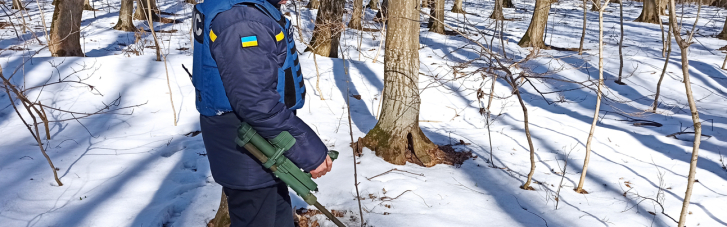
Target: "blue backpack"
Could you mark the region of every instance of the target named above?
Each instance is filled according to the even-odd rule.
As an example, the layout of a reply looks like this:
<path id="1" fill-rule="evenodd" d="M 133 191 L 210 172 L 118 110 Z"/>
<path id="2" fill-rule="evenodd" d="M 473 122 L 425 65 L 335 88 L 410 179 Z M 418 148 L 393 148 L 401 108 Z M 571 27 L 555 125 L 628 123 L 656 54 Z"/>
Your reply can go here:
<path id="1" fill-rule="evenodd" d="M 210 45 L 211 41 L 209 36 L 211 20 L 218 14 L 230 9 L 235 5 L 246 4 L 259 10 L 277 22 L 281 27 L 287 39 L 287 54 L 285 62 L 282 67 L 278 69 L 278 82 L 276 90 L 280 95 L 280 102 L 285 104 L 290 109 L 295 110 L 303 107 L 305 100 L 305 87 L 293 36 L 291 32 L 291 24 L 289 20 L 281 15 L 281 12 L 266 0 L 209 0 L 195 5 L 193 13 L 193 30 L 195 41 L 193 45 L 194 49 L 193 56 L 193 74 L 192 81 L 196 91 L 196 107 L 200 114 L 206 116 L 213 116 L 233 111 L 223 86 L 216 62 L 211 56 Z"/>

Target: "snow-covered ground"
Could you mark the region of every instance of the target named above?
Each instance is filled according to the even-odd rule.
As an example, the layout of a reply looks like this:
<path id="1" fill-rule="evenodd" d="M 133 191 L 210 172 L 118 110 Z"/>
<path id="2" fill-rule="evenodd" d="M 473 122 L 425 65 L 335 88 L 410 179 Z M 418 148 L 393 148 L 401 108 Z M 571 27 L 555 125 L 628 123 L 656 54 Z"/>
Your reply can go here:
<path id="1" fill-rule="evenodd" d="M 458 167 L 443 165 L 426 168 L 411 164 L 397 166 L 387 163 L 366 148 L 357 165 L 365 221 L 372 226 L 676 226 L 650 198 L 661 201 L 665 213 L 677 220 L 687 181 L 692 142 L 665 136 L 673 133 L 693 130 L 681 77 L 679 49 L 675 43 L 662 89 L 661 104 L 656 115 L 642 111 L 650 107 L 664 60 L 661 55 L 661 31 L 659 25 L 631 22 L 641 13 L 641 2 L 624 2 L 625 31 L 624 52 L 624 86 L 613 83 L 618 74 L 618 4 L 610 4 L 604 19 L 606 95 L 612 100 L 603 104 L 585 187 L 587 196 L 575 192 L 585 153 L 585 143 L 595 107 L 595 91 L 570 84 L 534 80 L 532 84 L 542 92 L 569 90 L 545 95 L 545 101 L 529 83 L 522 87 L 536 151 L 535 191 L 519 190 L 530 168 L 521 107 L 504 82 L 497 80 L 495 94 L 506 99 L 495 99 L 492 110 L 499 115 L 491 126 L 492 146 L 488 141 L 488 132 L 475 91 L 481 87 L 488 93 L 490 82 L 477 75 L 453 80 L 452 66 L 479 56 L 464 37 L 432 34 L 423 26 L 421 36 L 421 126 L 427 136 L 439 145 L 467 143 L 453 146 L 459 150 L 471 150 L 477 157 Z M 213 181 L 201 138 L 188 133 L 199 130 L 193 87 L 182 65 L 192 68 L 189 31 L 191 6 L 178 1 L 160 0 L 159 7 L 184 23 L 155 25 L 172 33 L 161 33 L 178 124 L 174 126 L 164 62 L 155 62 L 154 50 L 146 47 L 139 57 L 128 50 L 154 45 L 148 32 L 137 42 L 134 33 L 111 30 L 117 20 L 119 1 L 96 2 L 97 12 L 84 11 L 82 41 L 87 57 L 53 58 L 34 38 L 46 43 L 37 3 L 29 1 L 26 22 L 35 34 L 8 25 L 0 30 L 0 63 L 6 76 L 13 75 L 14 84 L 32 87 L 74 73 L 96 87 L 98 92 L 77 84 L 56 85 L 27 94 L 45 104 L 77 112 L 93 112 L 121 97 L 117 107 L 143 105 L 83 119 L 51 123 L 51 140 L 43 142 L 65 186 L 57 186 L 46 161 L 3 92 L 0 101 L 0 226 L 203 226 L 214 216 L 222 188 Z M 375 124 L 383 86 L 383 51 L 376 52 L 382 39 L 380 32 L 345 31 L 342 47 L 346 60 L 317 57 L 321 92 L 316 91 L 316 68 L 310 53 L 300 55 L 308 89 L 307 106 L 297 113 L 333 148 L 342 152 L 331 173 L 318 180 L 320 202 L 331 209 L 348 211 L 343 221 L 352 227 L 359 223 L 346 107 L 347 89 L 361 100 L 350 98 L 354 138 L 363 137 Z M 704 6 L 689 57 L 694 92 L 707 138 L 702 141 L 697 176 L 687 226 L 727 226 L 727 173 L 720 155 L 727 156 L 727 75 L 720 69 L 724 54 L 717 50 L 727 42 L 711 37 L 721 30 L 727 10 Z M 542 51 L 538 57 L 522 67 L 537 73 L 552 72 L 548 77 L 585 81 L 598 77 L 598 15 L 589 11 L 585 53 L 553 50 Z M 562 48 L 577 48 L 582 24 L 581 0 L 561 0 L 552 7 L 545 43 Z M 506 17 L 504 39 L 508 57 L 521 59 L 531 51 L 516 44 L 529 25 L 534 0 L 515 1 L 515 9 L 505 9 Z M 475 34 L 474 27 L 492 35 L 493 21 L 488 19 L 493 1 L 464 1 L 468 15 L 447 13 L 446 21 L 476 39 L 491 39 Z M 301 17 L 304 40 L 309 40 L 315 11 L 302 10 Z M 625 116 L 662 123 L 663 127 L 637 127 Z M 683 21 L 688 29 L 695 20 L 696 7 L 686 6 Z M 39 1 L 48 26 L 54 9 L 49 0 Z M 557 209 L 555 198 L 567 153 L 567 167 Z M 67 119 L 72 115 L 46 109 L 51 119 Z M 489 168 L 490 146 L 498 168 Z M 306 204 L 291 192 L 296 208 Z M 19 15 L 0 18 L 18 23 Z M 375 12 L 367 11 L 367 22 Z M 332 226 L 331 222 L 319 221 L 324 226 Z M 495 41 L 494 50 L 503 48 Z M 379 175 L 394 168 L 401 170 Z M 471 71 L 475 65 L 459 71 Z"/>

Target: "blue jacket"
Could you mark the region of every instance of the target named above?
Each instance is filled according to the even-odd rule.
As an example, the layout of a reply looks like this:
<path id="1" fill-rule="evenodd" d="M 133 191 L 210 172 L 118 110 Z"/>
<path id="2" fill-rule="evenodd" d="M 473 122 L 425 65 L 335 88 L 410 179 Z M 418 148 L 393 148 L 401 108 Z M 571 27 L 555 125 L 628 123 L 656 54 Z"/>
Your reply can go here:
<path id="1" fill-rule="evenodd" d="M 275 177 L 246 151 L 235 144 L 234 140 L 220 140 L 214 138 L 228 138 L 232 127 L 236 128 L 241 120 L 246 122 L 256 129 L 261 136 L 269 139 L 273 138 L 283 131 L 289 131 L 296 139 L 296 144 L 284 154 L 299 167 L 306 171 L 311 171 L 323 162 L 327 153 L 327 148 L 313 130 L 290 110 L 282 98 L 279 89 L 279 72 L 286 62 L 286 57 L 289 50 L 287 39 L 292 39 L 274 19 L 261 10 L 251 5 L 234 5 L 231 9 L 218 13 L 211 21 L 209 30 L 213 31 L 214 35 L 209 34 L 214 41 L 209 43 L 209 49 L 213 58 L 216 63 L 226 96 L 234 113 L 234 118 L 227 114 L 217 116 L 202 116 L 202 130 L 213 176 L 218 183 L 229 188 L 247 190 L 275 185 Z M 214 4 L 214 0 L 208 0 L 201 4 Z M 253 44 L 249 37 L 255 37 Z"/>

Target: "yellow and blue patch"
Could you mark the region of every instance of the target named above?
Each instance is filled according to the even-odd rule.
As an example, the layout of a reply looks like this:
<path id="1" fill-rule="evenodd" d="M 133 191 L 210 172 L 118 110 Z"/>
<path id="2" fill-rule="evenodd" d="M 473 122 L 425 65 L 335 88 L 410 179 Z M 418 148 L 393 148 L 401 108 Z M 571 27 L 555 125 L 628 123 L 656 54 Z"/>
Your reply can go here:
<path id="1" fill-rule="evenodd" d="M 277 41 L 279 42 L 284 39 L 284 33 L 282 31 L 277 35 L 275 36 L 276 40 Z"/>
<path id="2" fill-rule="evenodd" d="M 243 49 L 245 47 L 253 47 L 258 46 L 257 37 L 255 36 L 248 36 L 246 37 L 242 37 L 241 39 Z"/>

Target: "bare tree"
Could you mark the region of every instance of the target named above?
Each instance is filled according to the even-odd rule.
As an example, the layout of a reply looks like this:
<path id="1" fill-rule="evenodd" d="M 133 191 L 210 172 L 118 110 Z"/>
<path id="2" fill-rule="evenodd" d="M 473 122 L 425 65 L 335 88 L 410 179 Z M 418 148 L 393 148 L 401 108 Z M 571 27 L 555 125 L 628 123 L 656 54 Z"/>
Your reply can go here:
<path id="1" fill-rule="evenodd" d="M 49 49 L 53 57 L 68 56 L 84 56 L 80 42 L 80 31 L 83 2 L 83 0 L 65 0 L 57 2 L 54 12 L 50 32 L 50 38 Z"/>
<path id="2" fill-rule="evenodd" d="M 370 0 L 366 7 L 371 9 L 374 10 L 379 10 L 379 0 Z"/>
<path id="3" fill-rule="evenodd" d="M 362 30 L 363 6 L 363 0 L 354 0 L 353 3 L 353 10 L 351 19 L 349 22 L 348 27 L 352 29 Z"/>
<path id="4" fill-rule="evenodd" d="M 595 131 L 598 120 L 601 102 L 602 95 L 603 79 L 603 36 L 603 13 L 607 7 L 610 0 L 605 0 L 603 7 L 598 8 L 599 16 L 599 78 L 597 92 L 597 98 L 595 110 L 593 120 L 587 141 L 586 148 L 586 155 L 584 161 L 583 167 L 580 178 L 579 183 L 575 191 L 582 194 L 588 194 L 583 188 L 588 167 L 590 157 L 592 141 Z"/>
<path id="5" fill-rule="evenodd" d="M 586 35 L 587 15 L 587 9 L 586 11 L 587 4 L 587 0 L 583 0 L 582 2 L 583 6 L 583 21 L 582 32 L 580 40 L 580 46 L 579 44 L 578 54 L 581 55 L 582 55 L 583 51 L 584 41 Z"/>
<path id="6" fill-rule="evenodd" d="M 176 21 L 171 19 L 170 19 L 159 16 L 161 12 L 157 5 L 156 0 L 149 1 L 143 0 L 136 0 L 137 4 L 137 8 L 134 14 L 133 19 L 138 20 L 148 20 L 147 17 L 149 17 L 152 21 L 164 23 L 172 23 Z M 149 11 L 151 11 L 151 16 L 149 16 Z"/>
<path id="7" fill-rule="evenodd" d="M 503 2 L 502 7 L 505 8 L 515 8 L 514 3 L 513 4 L 512 0 L 503 0 Z"/>
<path id="8" fill-rule="evenodd" d="M 699 148 L 701 141 L 701 133 L 702 129 L 698 111 L 694 97 L 692 92 L 689 71 L 688 49 L 692 43 L 693 38 L 701 10 L 701 4 L 697 4 L 698 8 L 697 15 L 693 26 L 691 32 L 687 32 L 687 37 L 685 40 L 681 35 L 681 27 L 679 27 L 676 17 L 676 7 L 675 0 L 669 0 L 669 23 L 675 39 L 681 51 L 681 57 L 683 78 L 683 82 L 685 86 L 686 94 L 690 109 L 694 130 L 694 139 L 690 164 L 690 170 L 688 176 L 688 183 L 683 202 L 678 225 L 680 227 L 684 227 L 686 220 L 689 205 L 696 174 Z"/>
<path id="9" fill-rule="evenodd" d="M 316 54 L 327 57 L 338 58 L 338 47 L 340 40 L 341 33 L 343 30 L 343 24 L 342 20 L 345 1 L 343 0 L 321 0 L 320 7 L 317 14 L 314 31 L 310 43 L 306 49 L 306 51 L 311 51 Z"/>
<path id="10" fill-rule="evenodd" d="M 667 40 L 667 44 L 666 57 L 659 80 L 657 84 L 655 96 L 654 101 L 652 108 L 652 112 L 656 112 L 658 108 L 658 102 L 660 95 L 661 85 L 663 81 L 667 68 L 670 59 L 670 55 L 672 50 L 671 39 L 672 35 L 671 30 L 671 26 L 669 26 L 669 32 Z"/>
<path id="11" fill-rule="evenodd" d="M 626 84 L 622 82 L 623 64 L 624 66 L 623 53 L 623 42 L 624 38 L 623 7 L 623 2 L 619 0 L 620 20 L 620 31 L 619 52 L 619 57 L 620 61 L 619 66 L 619 72 L 618 79 L 614 82 L 621 85 L 625 85 Z"/>
<path id="12" fill-rule="evenodd" d="M 518 44 L 518 45 L 522 47 L 526 47 L 547 48 L 544 42 L 544 34 L 547 23 L 548 16 L 551 5 L 551 0 L 536 0 L 535 7 L 531 21 L 531 22 L 526 32 L 521 39 Z"/>
<path id="13" fill-rule="evenodd" d="M 121 0 L 121 5 L 119 13 L 119 18 L 117 23 L 113 28 L 117 30 L 126 31 L 134 31 L 137 29 L 136 28 L 133 23 L 133 17 L 132 19 L 133 11 L 133 1 L 135 0 Z"/>
<path id="14" fill-rule="evenodd" d="M 433 7 L 430 7 L 430 14 L 434 17 L 430 17 L 428 25 L 429 31 L 436 32 L 434 33 L 444 34 L 444 25 L 442 24 L 444 21 L 444 0 L 434 0 L 434 2 Z"/>
<path id="15" fill-rule="evenodd" d="M 92 5 L 91 5 L 89 0 L 84 0 L 84 3 L 83 10 L 95 11 L 95 10 Z"/>
<path id="16" fill-rule="evenodd" d="M 385 76 L 381 114 L 379 120 L 374 128 L 368 132 L 365 138 L 360 139 L 363 145 L 375 151 L 376 155 L 391 163 L 402 165 L 409 161 L 426 166 L 436 165 L 435 152 L 441 152 L 436 145 L 427 138 L 419 127 L 419 117 L 420 99 L 418 86 L 419 76 L 419 15 L 417 11 L 419 0 L 401 0 L 391 5 L 388 29 L 386 33 L 386 44 L 384 66 Z"/>
<path id="17" fill-rule="evenodd" d="M 725 40 L 727 40 L 727 19 L 723 25 L 723 29 L 717 36 L 717 38 Z"/>
<path id="18" fill-rule="evenodd" d="M 497 20 L 504 20 L 505 18 L 503 12 L 503 5 L 505 0 L 495 0 L 494 3 L 494 9 L 492 13 L 489 18 Z"/>
<path id="19" fill-rule="evenodd" d="M 387 17 L 388 17 L 388 12 L 389 0 L 383 0 L 381 5 L 381 9 L 379 10 L 375 16 L 375 21 L 385 22 Z"/>
<path id="20" fill-rule="evenodd" d="M 320 0 L 311 0 L 306 6 L 306 8 L 313 9 L 319 9 L 320 5 Z"/>
<path id="21" fill-rule="evenodd" d="M 467 13 L 463 8 L 463 0 L 455 0 L 454 3 L 453 8 L 452 6 L 451 12 L 456 13 L 466 14 Z"/>

